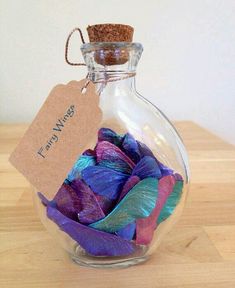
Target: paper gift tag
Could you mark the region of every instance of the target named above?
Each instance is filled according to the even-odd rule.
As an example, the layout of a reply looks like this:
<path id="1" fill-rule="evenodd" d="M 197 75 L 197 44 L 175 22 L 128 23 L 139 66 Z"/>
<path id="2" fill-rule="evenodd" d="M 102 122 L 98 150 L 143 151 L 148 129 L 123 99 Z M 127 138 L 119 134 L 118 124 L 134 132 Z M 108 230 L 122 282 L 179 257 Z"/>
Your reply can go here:
<path id="1" fill-rule="evenodd" d="M 102 117 L 102 113 L 98 105 L 99 101 L 99 97 L 95 92 L 95 86 L 91 81 L 83 95 L 82 90 L 87 80 L 78 81 L 72 81 L 66 85 L 57 85 L 51 92 L 32 123 L 13 153 L 11 155 L 9 160 L 28 180 L 34 186 L 47 197 L 51 199 L 58 190 L 78 157 L 85 149 L 86 145 L 89 141 L 97 132 Z"/>

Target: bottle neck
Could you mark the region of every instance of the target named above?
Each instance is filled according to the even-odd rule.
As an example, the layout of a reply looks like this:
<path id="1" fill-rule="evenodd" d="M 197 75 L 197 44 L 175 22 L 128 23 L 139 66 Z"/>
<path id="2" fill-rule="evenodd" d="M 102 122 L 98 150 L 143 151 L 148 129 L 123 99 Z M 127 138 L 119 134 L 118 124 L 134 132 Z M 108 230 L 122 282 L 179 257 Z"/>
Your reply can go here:
<path id="1" fill-rule="evenodd" d="M 102 73 L 96 74 L 98 73 L 89 73 L 88 78 L 94 83 L 96 87 L 96 91 L 99 96 L 99 106 L 102 110 L 103 117 L 103 121 L 112 118 L 115 113 L 119 114 L 120 107 L 126 107 L 128 103 L 132 102 L 134 97 L 136 97 L 135 82 L 135 75 L 131 74 L 117 73 L 109 75 Z M 117 116 L 118 117 L 121 115 Z"/>
<path id="2" fill-rule="evenodd" d="M 142 53 L 143 49 L 142 45 L 138 43 L 116 42 L 99 42 L 97 43 L 87 43 L 82 45 L 81 49 L 86 65 L 88 69 L 88 77 L 92 82 L 97 83 L 97 91 L 103 94 L 108 93 L 114 95 L 122 95 L 127 94 L 135 89 L 135 74 L 138 62 Z"/>
<path id="3" fill-rule="evenodd" d="M 135 90 L 135 77 L 136 73 L 132 71 L 133 72 L 127 71 L 117 71 L 114 70 L 110 71 L 101 71 L 97 72 L 91 71 L 88 74 L 88 79 L 90 80 L 97 85 L 97 90 L 102 93 L 105 88 L 106 92 L 113 94 L 111 95 L 116 95 L 121 94 Z"/>

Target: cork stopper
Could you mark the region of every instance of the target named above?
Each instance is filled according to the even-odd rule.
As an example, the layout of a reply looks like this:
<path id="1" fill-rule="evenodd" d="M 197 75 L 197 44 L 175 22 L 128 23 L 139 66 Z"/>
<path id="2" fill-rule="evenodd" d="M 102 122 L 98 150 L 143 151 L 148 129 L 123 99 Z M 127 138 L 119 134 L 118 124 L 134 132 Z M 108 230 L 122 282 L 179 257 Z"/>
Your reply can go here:
<path id="1" fill-rule="evenodd" d="M 87 30 L 90 42 L 132 42 L 134 30 L 134 28 L 128 25 L 120 24 L 95 24 L 97 25 L 87 26 Z M 112 49 L 110 45 L 100 51 L 98 49 L 95 53 L 95 60 L 98 64 L 105 65 L 119 65 L 123 64 L 127 62 L 129 58 L 129 53 L 126 48 L 121 48 L 117 49 L 113 44 Z"/>
<path id="2" fill-rule="evenodd" d="M 95 24 L 97 25 L 88 26 L 87 29 L 88 34 L 90 42 L 132 42 L 134 28 L 128 25 L 120 24 Z"/>

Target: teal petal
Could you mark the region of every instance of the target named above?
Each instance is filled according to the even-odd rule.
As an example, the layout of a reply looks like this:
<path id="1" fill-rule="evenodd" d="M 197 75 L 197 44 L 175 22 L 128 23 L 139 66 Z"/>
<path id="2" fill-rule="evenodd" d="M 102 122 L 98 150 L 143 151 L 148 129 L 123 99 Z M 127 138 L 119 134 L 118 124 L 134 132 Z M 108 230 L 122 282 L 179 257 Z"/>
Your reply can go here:
<path id="1" fill-rule="evenodd" d="M 180 199 L 182 193 L 183 185 L 183 181 L 177 181 L 172 192 L 168 198 L 160 213 L 159 218 L 158 216 L 157 224 L 159 224 L 170 216 L 173 212 Z"/>
<path id="2" fill-rule="evenodd" d="M 136 184 L 128 193 L 118 204 L 111 213 L 104 218 L 96 222 L 89 225 L 89 226 L 98 230 L 105 231 L 111 233 L 113 233 L 121 229 L 130 223 L 134 221 L 139 218 L 144 218 L 149 216 L 154 208 L 156 203 L 157 193 L 158 180 L 154 178 L 145 178 L 145 179 Z"/>
<path id="3" fill-rule="evenodd" d="M 131 172 L 130 168 L 128 167 L 127 166 L 125 162 L 119 161 L 114 161 L 105 160 L 101 161 L 98 165 L 100 166 L 109 168 L 122 173 L 130 174 Z"/>
<path id="4" fill-rule="evenodd" d="M 94 156 L 82 155 L 81 155 L 77 161 L 75 163 L 73 167 L 69 173 L 67 177 L 67 179 L 71 182 L 76 179 L 80 178 L 81 176 L 81 171 L 86 168 L 90 166 L 94 166 L 96 163 L 95 157 Z"/>

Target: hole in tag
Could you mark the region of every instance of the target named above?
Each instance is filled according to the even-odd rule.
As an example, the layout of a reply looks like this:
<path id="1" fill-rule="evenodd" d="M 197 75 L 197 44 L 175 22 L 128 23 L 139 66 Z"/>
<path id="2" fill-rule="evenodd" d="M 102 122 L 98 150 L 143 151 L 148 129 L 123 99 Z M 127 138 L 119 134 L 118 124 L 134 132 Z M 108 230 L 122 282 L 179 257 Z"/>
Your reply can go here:
<path id="1" fill-rule="evenodd" d="M 82 94 L 86 94 L 87 88 L 86 86 L 85 86 L 81 88 L 81 92 Z"/>
<path id="2" fill-rule="evenodd" d="M 85 94 L 87 90 L 87 86 L 89 85 L 90 81 L 87 81 L 83 87 L 81 89 L 81 93 L 84 94 Z"/>

